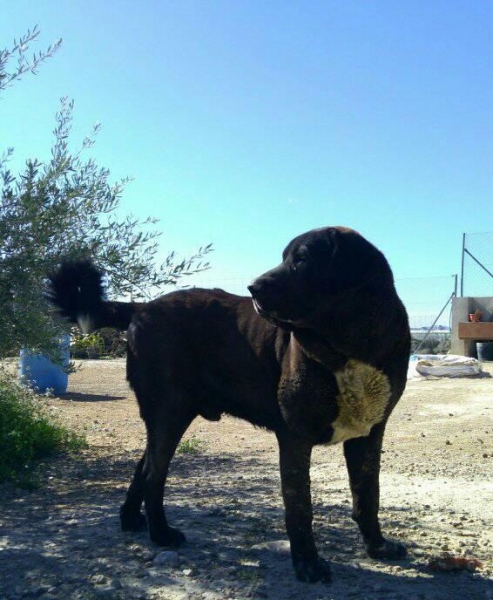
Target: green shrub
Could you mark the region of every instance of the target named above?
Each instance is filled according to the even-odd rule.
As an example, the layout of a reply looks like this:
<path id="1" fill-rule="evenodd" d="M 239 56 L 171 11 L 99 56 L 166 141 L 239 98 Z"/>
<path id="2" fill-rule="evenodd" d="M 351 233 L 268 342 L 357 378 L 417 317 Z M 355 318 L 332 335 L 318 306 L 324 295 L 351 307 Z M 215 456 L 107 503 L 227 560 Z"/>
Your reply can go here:
<path id="1" fill-rule="evenodd" d="M 203 447 L 204 442 L 201 440 L 193 436 L 193 437 L 186 439 L 181 441 L 177 448 L 177 454 L 199 454 Z"/>
<path id="2" fill-rule="evenodd" d="M 101 357 L 109 357 L 113 358 L 126 356 L 126 332 L 119 331 L 112 328 L 102 328 L 91 334 L 85 335 L 81 333 L 79 328 L 74 326 L 71 331 L 71 336 L 72 340 L 70 348 L 70 353 L 73 358 Z"/>
<path id="3" fill-rule="evenodd" d="M 56 422 L 49 414 L 42 402 L 42 398 L 31 391 L 21 387 L 11 378 L 0 372 L 0 482 L 9 480 L 19 482 L 29 482 L 29 476 L 35 461 L 42 458 L 64 450 L 76 450 L 85 446 L 85 442 L 82 437 L 68 430 Z"/>
<path id="4" fill-rule="evenodd" d="M 113 357 L 113 358 L 126 356 L 126 333 L 112 328 L 103 328 L 98 330 L 98 333 L 102 338 L 104 342 L 104 346 L 103 355 Z"/>
<path id="5" fill-rule="evenodd" d="M 70 347 L 70 352 L 73 358 L 99 357 L 104 351 L 105 347 L 104 338 L 98 333 L 92 333 L 87 335 L 81 334 L 74 337 Z"/>
<path id="6" fill-rule="evenodd" d="M 446 354 L 450 351 L 451 345 L 451 337 L 449 336 L 434 335 L 432 334 L 425 339 L 424 342 L 420 339 L 416 338 L 412 338 L 411 351 L 413 353 L 419 352 L 419 354 Z"/>

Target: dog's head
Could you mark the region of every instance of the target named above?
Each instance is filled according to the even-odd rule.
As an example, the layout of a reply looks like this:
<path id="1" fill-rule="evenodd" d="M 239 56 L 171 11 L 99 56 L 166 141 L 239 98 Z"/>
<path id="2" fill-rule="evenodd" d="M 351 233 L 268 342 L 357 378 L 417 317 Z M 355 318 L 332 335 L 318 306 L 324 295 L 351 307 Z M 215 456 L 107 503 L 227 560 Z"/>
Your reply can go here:
<path id="1" fill-rule="evenodd" d="M 313 319 L 328 311 L 336 302 L 344 302 L 348 294 L 362 288 L 368 284 L 381 284 L 386 281 L 392 281 L 392 274 L 385 258 L 381 252 L 354 230 L 343 227 L 328 227 L 310 231 L 297 237 L 289 243 L 283 253 L 283 260 L 280 265 L 257 278 L 248 286 L 256 310 L 260 315 L 278 325 L 287 329 L 309 326 Z"/>

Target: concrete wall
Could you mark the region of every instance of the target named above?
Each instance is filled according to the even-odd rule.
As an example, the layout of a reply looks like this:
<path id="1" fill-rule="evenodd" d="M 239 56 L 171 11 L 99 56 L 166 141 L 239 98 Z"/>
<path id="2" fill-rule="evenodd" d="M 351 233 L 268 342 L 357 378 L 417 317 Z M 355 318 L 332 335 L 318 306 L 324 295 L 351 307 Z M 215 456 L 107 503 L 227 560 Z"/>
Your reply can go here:
<path id="1" fill-rule="evenodd" d="M 476 349 L 474 341 L 458 339 L 458 326 L 459 322 L 469 322 L 469 314 L 474 313 L 477 309 L 481 310 L 483 314 L 482 321 L 493 321 L 493 296 L 487 297 L 457 297 L 452 299 L 452 322 L 451 345 L 451 354 L 456 354 L 466 356 L 476 356 Z"/>

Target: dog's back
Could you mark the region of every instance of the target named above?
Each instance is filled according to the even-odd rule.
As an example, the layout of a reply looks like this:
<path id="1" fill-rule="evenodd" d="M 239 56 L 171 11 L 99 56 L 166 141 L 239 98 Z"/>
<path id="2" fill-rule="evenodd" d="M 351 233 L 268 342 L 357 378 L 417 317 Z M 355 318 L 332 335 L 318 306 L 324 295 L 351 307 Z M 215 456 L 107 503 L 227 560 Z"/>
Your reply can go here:
<path id="1" fill-rule="evenodd" d="M 127 376 L 138 397 L 143 418 L 150 418 L 150 413 L 159 409 L 148 404 L 160 404 L 167 401 L 164 390 L 169 384 L 181 389 L 181 410 L 195 409 L 204 418 L 217 421 L 223 412 L 246 419 L 257 425 L 275 429 L 280 418 L 276 399 L 283 355 L 289 341 L 289 335 L 258 316 L 253 309 L 251 300 L 218 290 L 191 289 L 173 292 L 143 306 L 134 313 L 128 332 Z"/>

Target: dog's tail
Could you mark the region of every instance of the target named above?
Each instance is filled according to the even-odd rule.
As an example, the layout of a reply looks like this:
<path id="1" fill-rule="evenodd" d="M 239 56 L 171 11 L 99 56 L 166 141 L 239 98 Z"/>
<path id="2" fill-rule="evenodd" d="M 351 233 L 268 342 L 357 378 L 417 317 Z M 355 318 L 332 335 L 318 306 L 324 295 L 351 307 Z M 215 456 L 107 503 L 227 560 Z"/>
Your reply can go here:
<path id="1" fill-rule="evenodd" d="M 59 268 L 48 275 L 49 284 L 46 295 L 49 300 L 57 309 L 59 313 L 70 321 L 79 324 L 84 333 L 89 333 L 94 330 L 103 327 L 112 327 L 122 330 L 127 330 L 133 315 L 141 304 L 130 302 L 113 302 L 106 299 L 103 283 L 103 273 L 89 260 L 65 260 Z"/>

